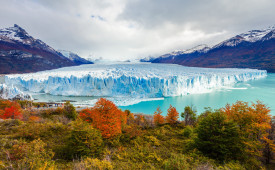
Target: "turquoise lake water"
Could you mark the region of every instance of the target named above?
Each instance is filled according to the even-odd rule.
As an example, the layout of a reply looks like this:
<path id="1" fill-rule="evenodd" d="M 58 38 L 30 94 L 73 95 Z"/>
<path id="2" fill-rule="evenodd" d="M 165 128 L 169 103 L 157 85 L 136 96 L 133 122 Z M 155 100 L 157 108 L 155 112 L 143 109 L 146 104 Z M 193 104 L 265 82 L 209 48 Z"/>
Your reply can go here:
<path id="1" fill-rule="evenodd" d="M 193 105 L 197 109 L 198 113 L 202 113 L 204 111 L 204 107 L 210 107 L 214 109 L 218 109 L 225 106 L 227 103 L 232 104 L 239 100 L 249 102 L 255 102 L 259 100 L 266 104 L 270 107 L 272 115 L 275 115 L 275 73 L 271 73 L 265 78 L 257 80 L 253 80 L 245 82 L 238 83 L 233 86 L 232 89 L 228 88 L 229 89 L 221 89 L 214 91 L 210 93 L 200 94 L 193 94 L 185 96 L 173 97 L 168 97 L 163 100 L 151 101 L 142 102 L 134 105 L 122 107 L 119 107 L 123 109 L 128 109 L 134 112 L 138 112 L 148 114 L 153 114 L 157 107 L 159 106 L 165 115 L 170 105 L 174 106 L 179 112 L 183 112 L 185 106 L 189 105 Z"/>
<path id="2" fill-rule="evenodd" d="M 231 87 L 215 90 L 209 93 L 199 94 L 192 94 L 184 96 L 174 97 L 168 97 L 161 100 L 147 101 L 141 102 L 137 104 L 126 106 L 121 106 L 120 109 L 128 109 L 135 113 L 153 114 L 157 107 L 160 106 L 161 110 L 163 111 L 163 115 L 166 115 L 166 112 L 170 105 L 174 106 L 179 112 L 183 111 L 185 106 L 189 105 L 193 105 L 197 109 L 198 113 L 202 113 L 205 107 L 210 107 L 213 109 L 218 109 L 225 106 L 227 103 L 232 104 L 239 100 L 249 102 L 255 102 L 258 100 L 262 101 L 270 107 L 272 115 L 275 115 L 275 73 L 269 73 L 267 77 L 262 79 L 243 82 L 238 83 Z M 84 103 L 96 99 L 96 97 L 78 97 L 60 96 L 56 96 L 45 94 L 41 94 L 32 96 L 39 101 L 45 101 L 43 102 L 54 101 L 59 102 L 63 100 L 69 100 L 76 101 L 74 103 Z"/>

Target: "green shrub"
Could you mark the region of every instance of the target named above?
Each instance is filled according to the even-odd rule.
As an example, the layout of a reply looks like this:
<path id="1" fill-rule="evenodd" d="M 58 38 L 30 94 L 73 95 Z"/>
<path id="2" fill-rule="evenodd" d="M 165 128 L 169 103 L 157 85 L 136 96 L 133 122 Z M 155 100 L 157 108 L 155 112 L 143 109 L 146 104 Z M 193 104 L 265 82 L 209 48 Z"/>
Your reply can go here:
<path id="1" fill-rule="evenodd" d="M 229 162 L 223 165 L 218 167 L 217 169 L 220 170 L 232 170 L 230 169 L 235 170 L 245 170 L 246 168 L 238 162 Z"/>
<path id="2" fill-rule="evenodd" d="M 187 138 L 190 138 L 193 132 L 193 128 L 189 126 L 186 126 L 183 131 L 183 136 Z"/>
<path id="3" fill-rule="evenodd" d="M 160 146 L 160 142 L 156 137 L 152 136 L 145 136 L 146 141 L 147 141 L 154 146 Z"/>
<path id="4" fill-rule="evenodd" d="M 84 169 L 101 170 L 112 170 L 113 168 L 112 164 L 108 161 L 104 160 L 100 160 L 96 158 L 95 159 L 89 158 L 84 158 L 86 159 L 82 160 L 81 161 L 74 164 L 73 165 L 73 169 L 79 170 L 80 169 Z"/>
<path id="5" fill-rule="evenodd" d="M 202 152 L 204 155 L 221 162 L 233 160 L 238 160 L 241 156 L 243 147 L 241 143 L 241 137 L 239 134 L 238 129 L 235 123 L 226 120 L 226 116 L 220 112 L 216 112 L 210 114 L 204 118 L 200 121 L 197 130 L 197 137 L 195 140 L 195 144 L 198 150 Z"/>
<path id="6" fill-rule="evenodd" d="M 191 161 L 192 163 L 192 158 L 184 156 L 185 155 L 180 154 L 176 154 L 172 153 L 170 158 L 164 161 L 163 164 L 163 168 L 167 170 L 175 170 L 190 169 L 192 168 Z"/>
<path id="7" fill-rule="evenodd" d="M 74 120 L 76 120 L 77 116 L 78 116 L 75 108 L 68 100 L 64 105 L 64 115 L 68 118 Z"/>
<path id="8" fill-rule="evenodd" d="M 41 110 L 40 113 L 43 118 L 52 118 L 53 115 L 63 115 L 64 109 L 63 108 L 59 108 L 59 107 L 55 109 L 50 108 L 52 109 Z"/>
<path id="9" fill-rule="evenodd" d="M 54 162 L 51 160 L 54 155 L 54 154 L 51 150 L 47 149 L 46 150 L 46 145 L 42 140 L 38 139 L 28 143 L 26 141 L 20 140 L 15 144 L 12 147 L 10 151 L 10 159 L 14 161 L 14 165 L 19 169 L 38 169 L 42 168 L 46 169 L 47 168 L 54 167 Z"/>
<path id="10" fill-rule="evenodd" d="M 30 122 L 23 124 L 18 130 L 17 136 L 19 137 L 17 138 L 23 138 L 31 141 L 39 138 L 44 138 L 49 136 L 48 134 L 48 130 L 49 124 L 47 123 L 43 123 Z M 52 136 L 51 134 L 50 136 Z"/>
<path id="11" fill-rule="evenodd" d="M 170 158 L 165 160 L 163 163 L 163 169 L 172 170 L 191 169 L 215 169 L 215 165 L 212 160 L 209 159 L 198 155 L 194 155 L 196 156 L 194 157 L 191 155 L 186 155 L 174 153 L 172 153 Z"/>
<path id="12" fill-rule="evenodd" d="M 68 139 L 67 150 L 67 156 L 69 156 L 68 160 L 69 159 L 80 158 L 84 156 L 96 158 L 101 156 L 102 152 L 103 152 L 104 146 L 103 140 L 101 134 L 98 130 L 93 128 L 91 125 L 86 122 L 79 119 L 78 119 L 72 123 L 72 130 Z"/>

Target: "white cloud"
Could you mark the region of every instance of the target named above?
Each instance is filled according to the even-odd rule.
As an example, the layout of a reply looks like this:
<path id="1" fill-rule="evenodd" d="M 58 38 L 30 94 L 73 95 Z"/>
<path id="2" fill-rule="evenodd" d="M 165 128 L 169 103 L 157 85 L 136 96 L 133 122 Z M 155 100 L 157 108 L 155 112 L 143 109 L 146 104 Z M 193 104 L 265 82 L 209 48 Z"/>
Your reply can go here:
<path id="1" fill-rule="evenodd" d="M 252 29 L 263 28 L 275 23 L 274 9 L 275 3 L 273 0 L 213 0 L 209 1 L 199 0 L 190 1 L 184 0 L 159 0 L 157 1 L 151 0 L 51 0 L 0 0 L 0 9 L 1 27 L 9 27 L 16 23 L 26 29 L 31 35 L 42 40 L 57 49 L 63 49 L 72 51 L 77 53 L 84 57 L 91 55 L 108 59 L 122 60 L 140 57 L 145 57 L 150 55 L 157 56 L 176 49 L 186 49 L 196 45 L 204 43 L 212 45 L 235 34 Z"/>

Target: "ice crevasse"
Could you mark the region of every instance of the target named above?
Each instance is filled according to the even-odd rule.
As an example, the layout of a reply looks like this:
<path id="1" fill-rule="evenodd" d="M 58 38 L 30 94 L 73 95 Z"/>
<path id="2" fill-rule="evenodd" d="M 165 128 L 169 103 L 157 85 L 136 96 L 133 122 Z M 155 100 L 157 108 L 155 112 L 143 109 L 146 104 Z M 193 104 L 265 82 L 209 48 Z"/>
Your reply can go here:
<path id="1" fill-rule="evenodd" d="M 172 64 L 157 64 L 143 63 L 129 64 L 122 63 L 118 64 L 104 64 L 84 65 L 71 67 L 67 67 L 53 70 L 37 72 L 37 73 L 7 75 L 6 74 L 5 79 L 6 84 L 15 86 L 21 90 L 26 91 L 42 93 L 46 93 L 54 95 L 79 96 L 100 96 L 113 97 L 124 96 L 144 98 L 164 97 L 173 96 L 178 96 L 197 93 L 204 93 L 214 89 L 220 88 L 224 86 L 232 85 L 239 82 L 262 78 L 267 76 L 267 72 L 264 70 L 250 69 L 230 69 L 204 68 L 188 67 Z"/>

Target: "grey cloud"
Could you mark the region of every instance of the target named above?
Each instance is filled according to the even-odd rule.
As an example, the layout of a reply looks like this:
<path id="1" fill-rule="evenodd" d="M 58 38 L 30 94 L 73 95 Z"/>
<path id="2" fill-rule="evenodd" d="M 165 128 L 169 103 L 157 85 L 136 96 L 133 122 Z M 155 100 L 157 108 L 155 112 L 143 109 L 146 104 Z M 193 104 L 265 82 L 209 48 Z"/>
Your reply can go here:
<path id="1" fill-rule="evenodd" d="M 33 36 L 42 40 L 57 49 L 61 49 L 70 50 L 86 57 L 90 55 L 107 59 L 113 59 L 122 60 L 139 57 L 145 57 L 150 55 L 157 56 L 176 49 L 185 49 L 203 43 L 210 44 L 214 44 L 236 34 L 253 29 L 263 28 L 275 24 L 275 0 L 269 0 L 168 0 L 71 0 L 0 0 L 0 27 L 2 28 L 11 26 L 16 23 L 24 28 Z"/>
<path id="2" fill-rule="evenodd" d="M 134 1 L 128 1 L 124 12 L 119 17 L 123 19 L 134 21 L 149 29 L 153 29 L 156 27 L 162 26 L 164 23 L 169 22 L 178 25 L 180 24 L 185 25 L 190 25 L 196 28 L 210 32 L 230 29 L 237 31 L 254 28 L 260 28 L 275 23 L 275 16 L 273 11 L 275 11 L 275 0 L 202 0 L 156 0 L 158 1 L 150 0 L 136 0 Z"/>

